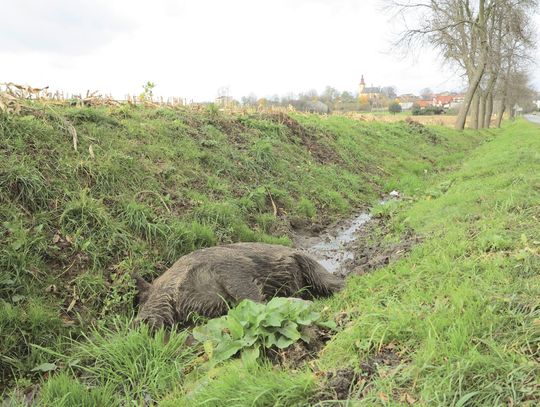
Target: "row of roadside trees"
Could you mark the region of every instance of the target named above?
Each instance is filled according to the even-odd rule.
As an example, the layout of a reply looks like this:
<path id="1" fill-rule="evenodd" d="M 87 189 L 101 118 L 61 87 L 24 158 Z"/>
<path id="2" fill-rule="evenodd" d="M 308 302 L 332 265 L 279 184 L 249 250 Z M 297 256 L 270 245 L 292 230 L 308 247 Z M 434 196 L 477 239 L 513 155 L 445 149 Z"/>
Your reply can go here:
<path id="1" fill-rule="evenodd" d="M 538 6 L 538 0 L 389 0 L 390 6 L 406 23 L 406 29 L 401 33 L 398 44 L 408 50 L 428 45 L 437 49 L 445 60 L 457 66 L 465 76 L 468 84 L 464 102 L 461 106 L 455 124 L 456 129 L 462 130 L 469 115 L 471 128 L 481 128 L 490 126 L 494 112 L 496 112 L 496 125 L 500 126 L 501 119 L 506 110 L 513 114 L 513 106 L 521 100 L 531 98 L 527 69 L 532 59 L 531 53 L 535 45 L 535 36 L 533 18 Z"/>

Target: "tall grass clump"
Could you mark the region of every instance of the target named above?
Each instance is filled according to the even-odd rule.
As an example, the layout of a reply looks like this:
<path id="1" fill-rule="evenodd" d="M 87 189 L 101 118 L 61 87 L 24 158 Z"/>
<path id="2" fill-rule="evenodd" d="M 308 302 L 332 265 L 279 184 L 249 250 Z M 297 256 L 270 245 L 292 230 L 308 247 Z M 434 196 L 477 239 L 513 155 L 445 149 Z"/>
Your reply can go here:
<path id="1" fill-rule="evenodd" d="M 94 329 L 85 336 L 85 340 L 79 343 L 75 343 L 70 363 L 76 371 L 80 371 L 88 383 L 105 383 L 125 400 L 130 400 L 134 402 L 143 402 L 156 401 L 177 387 L 181 386 L 186 373 L 190 370 L 195 358 L 195 349 L 189 347 L 185 344 L 188 333 L 179 331 L 166 332 L 162 330 L 154 334 L 150 331 L 146 325 L 142 325 L 135 329 L 131 326 L 129 321 L 123 321 L 117 320 L 111 328 Z"/>
<path id="2" fill-rule="evenodd" d="M 152 243 L 165 238 L 167 234 L 167 227 L 163 224 L 159 222 L 156 216 L 148 206 L 140 203 L 131 201 L 124 204 L 121 215 L 121 219 L 127 224 L 129 228 L 149 242 Z"/>
<path id="3" fill-rule="evenodd" d="M 60 317 L 53 310 L 49 304 L 41 298 L 30 298 L 21 295 L 0 300 L 0 346 L 2 350 L 0 357 L 0 378 L 4 383 L 9 380 L 13 372 L 28 372 L 33 378 L 37 375 L 31 371 L 41 363 L 47 362 L 47 355 L 34 348 L 34 345 L 39 345 L 44 347 L 57 348 L 63 340 L 62 336 L 69 333 Z"/>
<path id="4" fill-rule="evenodd" d="M 302 217 L 302 222 L 327 223 L 346 216 L 380 198 L 392 179 L 392 188 L 405 187 L 421 197 L 430 177 L 463 159 L 485 137 L 479 133 L 460 134 L 441 128 L 426 130 L 406 123 L 391 124 L 367 123 L 344 117 L 275 113 L 226 113 L 212 105 L 202 110 L 179 107 L 120 106 L 84 107 L 49 105 L 33 100 L 31 108 L 18 115 L 0 114 L 0 150 L 6 159 L 0 161 L 0 336 L 1 387 L 25 391 L 24 379 L 33 383 L 43 379 L 45 404 L 98 404 L 112 393 L 111 402 L 152 403 L 170 393 L 184 395 L 183 372 L 192 358 L 177 333 L 170 344 L 156 344 L 144 331 L 114 328 L 114 317 L 128 318 L 134 314 L 135 288 L 129 274 L 135 271 L 151 281 L 182 256 L 199 248 L 239 241 L 254 241 L 290 245 L 295 218 Z M 308 374 L 299 373 L 289 384 L 284 370 L 275 375 L 284 388 L 263 382 L 258 373 L 246 397 L 257 397 L 256 386 L 270 391 L 259 396 L 261 403 L 301 404 L 302 383 L 312 382 Z M 470 231 L 484 236 L 477 246 L 491 255 L 499 250 L 511 251 L 514 235 L 501 232 Z M 58 358 L 54 374 L 33 370 L 52 357 Z M 75 127 L 78 137 L 77 150 L 65 128 L 67 121 Z M 497 210 L 515 206 L 501 199 Z M 74 376 L 62 376 L 72 363 Z M 72 395 L 60 400 L 68 387 L 73 387 Z M 270 369 L 263 368 L 259 374 L 274 377 Z M 528 260 L 529 274 L 534 273 L 534 261 Z M 67 361 L 57 355 L 80 355 Z M 83 388 L 92 393 L 87 400 L 82 395 Z M 295 388 L 288 396 L 286 388 Z"/>
<path id="5" fill-rule="evenodd" d="M 109 211 L 101 201 L 92 197 L 87 190 L 82 190 L 79 194 L 66 203 L 65 208 L 61 214 L 59 221 L 62 234 L 70 237 L 73 244 L 71 251 L 85 253 L 90 259 L 93 266 L 98 267 L 111 258 L 119 258 L 133 246 L 134 242 L 129 239 L 122 223 L 113 219 Z"/>
<path id="6" fill-rule="evenodd" d="M 181 405 L 186 406 L 200 406 L 219 407 L 227 405 L 232 407 L 257 406 L 296 407 L 309 405 L 309 401 L 316 391 L 316 383 L 313 373 L 306 371 L 291 373 L 287 371 L 275 368 L 270 365 L 244 365 L 236 361 L 214 372 L 195 387 L 185 389 L 186 394 L 179 393 L 173 394 L 160 403 L 163 407 L 169 407 Z"/>
<path id="7" fill-rule="evenodd" d="M 38 405 L 48 406 L 69 407 L 113 407 L 121 405 L 121 401 L 114 392 L 112 386 L 97 386 L 85 385 L 65 372 L 52 376 L 49 380 L 45 382 L 38 397 Z"/>
<path id="8" fill-rule="evenodd" d="M 18 162 L 14 158 L 0 165 L 0 193 L 6 196 L 10 196 L 12 200 L 17 202 L 30 210 L 45 209 L 51 195 L 50 186 L 47 185 L 45 178 L 41 172 L 31 164 L 27 162 Z"/>

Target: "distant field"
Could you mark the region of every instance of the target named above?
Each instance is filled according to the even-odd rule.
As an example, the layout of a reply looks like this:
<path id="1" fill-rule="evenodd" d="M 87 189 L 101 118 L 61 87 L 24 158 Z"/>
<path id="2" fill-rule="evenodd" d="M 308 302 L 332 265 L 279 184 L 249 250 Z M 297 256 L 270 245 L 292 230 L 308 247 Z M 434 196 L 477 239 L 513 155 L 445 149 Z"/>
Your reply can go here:
<path id="1" fill-rule="evenodd" d="M 425 125 L 435 125 L 449 127 L 453 127 L 457 116 L 452 115 L 414 116 L 408 112 L 403 112 L 395 115 L 388 113 L 381 112 L 376 114 L 351 112 L 351 113 L 342 114 L 357 120 L 370 121 L 377 121 L 391 123 L 401 121 L 408 118 Z"/>

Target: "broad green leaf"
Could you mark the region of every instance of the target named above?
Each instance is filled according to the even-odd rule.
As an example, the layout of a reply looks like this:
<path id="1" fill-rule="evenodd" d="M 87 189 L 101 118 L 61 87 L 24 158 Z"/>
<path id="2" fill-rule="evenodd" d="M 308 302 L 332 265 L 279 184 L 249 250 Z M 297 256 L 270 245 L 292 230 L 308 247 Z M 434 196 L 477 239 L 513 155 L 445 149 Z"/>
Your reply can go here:
<path id="1" fill-rule="evenodd" d="M 266 307 L 269 311 L 271 310 L 287 308 L 290 303 L 290 299 L 282 297 L 273 297 L 268 303 Z"/>
<path id="2" fill-rule="evenodd" d="M 242 352 L 241 357 L 244 364 L 250 365 L 255 364 L 260 355 L 260 350 L 259 346 L 256 346 L 256 347 L 244 349 Z"/>
<path id="3" fill-rule="evenodd" d="M 242 337 L 244 333 L 244 329 L 242 325 L 236 318 L 232 317 L 230 317 L 227 322 L 227 326 L 231 334 L 231 335 L 234 339 L 238 339 Z"/>
<path id="4" fill-rule="evenodd" d="M 223 342 L 217 346 L 214 352 L 216 362 L 220 362 L 228 359 L 236 354 L 242 348 L 241 344 L 240 344 L 235 341 L 233 342 Z"/>
<path id="5" fill-rule="evenodd" d="M 289 321 L 285 326 L 279 329 L 278 330 L 279 333 L 294 341 L 297 341 L 301 336 L 297 328 L 298 326 L 296 323 Z"/>
<path id="6" fill-rule="evenodd" d="M 305 342 L 306 343 L 310 343 L 311 339 L 311 337 L 304 332 L 301 332 L 301 340 Z"/>
<path id="7" fill-rule="evenodd" d="M 203 346 L 204 348 L 204 350 L 210 360 L 213 356 L 214 350 L 214 346 L 212 341 L 208 340 L 209 341 L 205 341 Z"/>
<path id="8" fill-rule="evenodd" d="M 309 326 L 320 319 L 320 314 L 310 310 L 311 302 L 287 298 L 275 297 L 266 305 L 247 300 L 243 300 L 225 316 L 208 321 L 206 325 L 194 329 L 193 334 L 198 341 L 203 342 L 205 351 L 209 358 L 209 363 L 214 365 L 232 357 L 240 351 L 243 359 L 250 361 L 260 356 L 260 346 L 286 348 L 301 339 L 306 342 L 310 342 L 310 337 L 299 330 L 300 327 Z M 323 326 L 336 326 L 333 322 L 322 322 Z"/>
<path id="9" fill-rule="evenodd" d="M 281 327 L 283 320 L 283 319 L 279 314 L 273 313 L 268 313 L 264 321 L 261 322 L 261 325 L 266 326 L 277 327 Z"/>
<path id="10" fill-rule="evenodd" d="M 194 329 L 193 328 L 192 334 L 195 339 L 200 342 L 204 341 L 207 337 L 207 336 L 203 327 L 198 327 Z"/>
<path id="11" fill-rule="evenodd" d="M 277 345 L 277 337 L 275 333 L 269 333 L 264 339 L 264 346 L 268 348 L 272 347 Z"/>
<path id="12" fill-rule="evenodd" d="M 258 328 L 262 321 L 264 321 L 268 316 L 267 312 L 260 312 L 256 317 L 253 326 Z"/>
<path id="13" fill-rule="evenodd" d="M 295 320 L 298 324 L 305 325 L 310 325 L 312 324 L 320 318 L 320 314 L 315 312 L 310 312 L 309 314 L 300 316 Z"/>
<path id="14" fill-rule="evenodd" d="M 335 321 L 329 320 L 330 321 L 317 322 L 317 325 L 328 328 L 334 330 L 337 328 Z"/>
<path id="15" fill-rule="evenodd" d="M 257 340 L 258 339 L 257 336 L 249 335 L 245 335 L 241 340 L 242 345 L 245 347 L 249 347 L 253 345 Z"/>
<path id="16" fill-rule="evenodd" d="M 295 341 L 290 339 L 283 336 L 280 336 L 277 341 L 276 344 L 277 347 L 281 349 L 287 348 L 288 347 L 294 343 Z"/>

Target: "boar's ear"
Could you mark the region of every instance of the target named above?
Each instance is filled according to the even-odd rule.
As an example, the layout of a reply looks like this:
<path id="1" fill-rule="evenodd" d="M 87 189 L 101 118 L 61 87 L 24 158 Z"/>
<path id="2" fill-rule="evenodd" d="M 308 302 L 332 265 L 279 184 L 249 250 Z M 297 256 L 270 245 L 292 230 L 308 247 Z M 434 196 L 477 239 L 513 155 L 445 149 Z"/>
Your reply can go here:
<path id="1" fill-rule="evenodd" d="M 151 284 L 146 281 L 140 276 L 132 272 L 131 277 L 135 280 L 135 284 L 137 287 L 137 289 L 139 297 L 143 296 L 150 288 Z"/>

